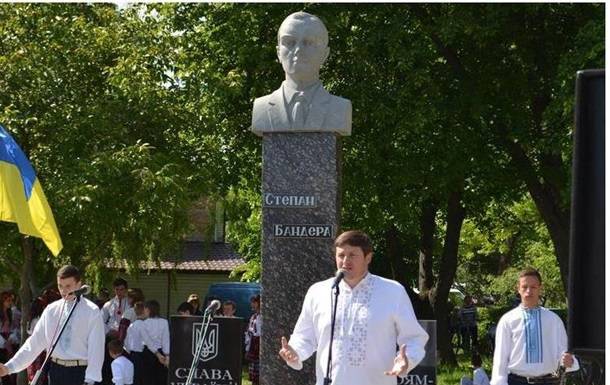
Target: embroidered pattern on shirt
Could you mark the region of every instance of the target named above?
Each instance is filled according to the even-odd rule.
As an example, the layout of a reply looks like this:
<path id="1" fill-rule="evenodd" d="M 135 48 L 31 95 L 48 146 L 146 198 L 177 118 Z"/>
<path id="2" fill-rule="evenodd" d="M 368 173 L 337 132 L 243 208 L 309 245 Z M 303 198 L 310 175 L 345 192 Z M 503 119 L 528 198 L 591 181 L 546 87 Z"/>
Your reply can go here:
<path id="1" fill-rule="evenodd" d="M 367 339 L 369 314 L 374 285 L 374 277 L 371 276 L 350 292 L 341 292 L 339 296 L 339 303 L 337 304 L 336 335 L 338 336 L 337 353 L 337 359 L 343 359 L 347 358 L 347 362 L 352 366 L 363 366 L 366 359 L 366 345 Z"/>
<path id="2" fill-rule="evenodd" d="M 72 331 L 72 319 L 70 319 L 67 324 L 60 338 L 59 343 L 62 349 L 66 352 L 70 350 L 71 337 Z M 60 329 L 63 324 L 69 316 L 70 312 L 74 306 L 78 303 L 75 301 L 71 304 L 68 302 L 66 302 L 66 306 L 63 307 L 63 312 L 61 316 Z"/>
<path id="3" fill-rule="evenodd" d="M 526 355 L 526 363 L 543 363 L 542 338 L 541 315 L 540 307 L 534 309 L 524 309 L 523 314 L 525 335 L 526 345 L 525 343 Z"/>

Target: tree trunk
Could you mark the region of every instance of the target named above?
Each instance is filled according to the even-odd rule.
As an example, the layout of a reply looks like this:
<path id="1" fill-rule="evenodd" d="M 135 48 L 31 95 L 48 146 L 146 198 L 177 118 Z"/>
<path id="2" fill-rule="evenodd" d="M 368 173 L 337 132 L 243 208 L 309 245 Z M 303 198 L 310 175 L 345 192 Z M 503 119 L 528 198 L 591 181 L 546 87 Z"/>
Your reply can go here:
<path id="1" fill-rule="evenodd" d="M 386 254 L 390 263 L 390 268 L 391 278 L 401 283 L 403 286 L 408 287 L 408 283 L 404 274 L 404 264 L 401 260 L 401 248 L 399 236 L 400 236 L 398 229 L 393 225 L 392 225 L 385 231 L 384 238 L 385 238 Z"/>
<path id="2" fill-rule="evenodd" d="M 509 267 L 512 261 L 514 255 L 514 251 L 518 243 L 521 234 L 521 230 L 518 231 L 509 237 L 506 241 L 507 249 L 507 253 L 500 253 L 498 259 L 498 264 L 497 275 L 502 275 L 505 270 Z"/>
<path id="3" fill-rule="evenodd" d="M 457 360 L 452 347 L 449 332 L 449 310 L 447 305 L 447 301 L 437 300 L 439 299 L 434 299 L 432 304 L 435 313 L 437 324 L 437 346 L 440 362 L 450 366 L 457 366 Z"/>
<path id="4" fill-rule="evenodd" d="M 436 223 L 435 221 L 437 210 L 436 206 L 430 201 L 425 201 L 422 205 L 422 210 L 420 220 L 420 232 L 421 236 L 419 256 L 419 280 L 418 285 L 421 294 L 428 292 L 434 286 L 433 265 L 433 258 L 434 236 L 436 228 Z"/>
<path id="5" fill-rule="evenodd" d="M 431 302 L 437 321 L 437 339 L 440 361 L 451 366 L 457 365 L 457 361 L 451 345 L 449 330 L 449 316 L 448 301 L 450 288 L 454 281 L 457 267 L 458 252 L 461 229 L 465 215 L 465 209 L 462 207 L 461 200 L 464 187 L 463 179 L 456 184 L 455 190 L 451 192 L 448 199 L 447 216 L 447 225 L 440 265 L 438 280 L 434 290 L 431 293 Z"/>
<path id="6" fill-rule="evenodd" d="M 500 143 L 502 142 L 518 171 L 520 178 L 525 182 L 529 192 L 549 232 L 560 269 L 564 290 L 567 294 L 567 287 L 569 263 L 569 230 L 570 218 L 569 207 L 562 206 L 560 192 L 567 181 L 567 177 L 560 154 L 543 154 L 540 160 L 543 169 L 538 173 L 521 145 L 509 137 L 507 127 L 501 127 Z M 446 60 L 456 79 L 462 82 L 465 94 L 477 96 L 476 78 L 465 68 L 456 50 L 446 44 L 436 32 L 432 18 L 427 9 L 424 5 L 411 5 L 410 10 L 421 22 L 421 27 L 435 45 L 438 51 Z M 548 86 L 532 99 L 530 104 L 534 118 L 534 124 L 540 131 L 542 116 L 551 99 Z M 472 100 L 479 100 L 476 96 Z"/>
<path id="7" fill-rule="evenodd" d="M 430 294 L 433 289 L 434 281 L 434 277 L 432 268 L 434 256 L 433 253 L 434 235 L 436 230 L 436 224 L 435 220 L 437 209 L 435 205 L 430 201 L 426 201 L 422 203 L 422 210 L 420 216 L 420 234 L 418 286 L 419 294 L 414 302 L 414 307 L 419 319 L 436 319 L 430 300 Z"/>
<path id="8" fill-rule="evenodd" d="M 570 220 L 569 211 L 562 208 L 559 194 L 560 188 L 541 178 L 536 172 L 532 163 L 521 145 L 513 140 L 507 139 L 504 142 L 513 162 L 521 177 L 525 182 L 529 192 L 549 232 L 558 262 L 562 278 L 564 290 L 567 293 L 569 246 L 569 228 Z"/>
<path id="9" fill-rule="evenodd" d="M 400 231 L 393 225 L 385 231 L 386 254 L 390 262 L 391 278 L 403 285 L 411 301 L 417 318 L 420 319 L 434 319 L 434 314 L 427 297 L 422 298 L 421 293 L 416 293 L 412 288 L 411 282 L 407 279 L 408 274 L 404 260 L 402 259 L 403 255 L 401 251 L 404 250 L 400 238 Z"/>
<path id="10" fill-rule="evenodd" d="M 22 236 L 23 263 L 21 267 L 20 276 L 20 285 L 19 294 L 21 302 L 21 322 L 20 326 L 21 330 L 21 344 L 24 343 L 28 336 L 27 332 L 29 323 L 32 298 L 32 294 L 30 290 L 30 283 L 32 279 L 34 247 L 34 243 L 32 238 L 28 236 Z M 17 381 L 17 385 L 27 385 L 27 371 L 23 371 L 18 374 Z"/>

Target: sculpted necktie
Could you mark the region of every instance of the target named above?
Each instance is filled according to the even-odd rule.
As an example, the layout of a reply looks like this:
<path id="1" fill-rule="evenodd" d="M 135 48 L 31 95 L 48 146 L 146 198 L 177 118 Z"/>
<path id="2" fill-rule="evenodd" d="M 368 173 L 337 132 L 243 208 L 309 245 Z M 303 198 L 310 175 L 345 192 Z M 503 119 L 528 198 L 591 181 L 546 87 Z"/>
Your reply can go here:
<path id="1" fill-rule="evenodd" d="M 306 100 L 303 92 L 300 92 L 294 96 L 294 103 L 292 111 L 293 128 L 300 128 L 304 127 L 305 123 L 305 119 L 306 111 L 305 113 L 306 104 Z"/>

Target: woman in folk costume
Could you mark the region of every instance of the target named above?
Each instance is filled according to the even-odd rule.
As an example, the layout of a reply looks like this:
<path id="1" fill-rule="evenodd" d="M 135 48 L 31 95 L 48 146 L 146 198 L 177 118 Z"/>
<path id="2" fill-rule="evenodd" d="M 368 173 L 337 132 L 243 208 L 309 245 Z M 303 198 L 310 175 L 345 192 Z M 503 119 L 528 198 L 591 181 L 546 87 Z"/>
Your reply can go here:
<path id="1" fill-rule="evenodd" d="M 246 359 L 250 362 L 249 367 L 249 379 L 253 385 L 259 385 L 259 359 L 260 341 L 262 322 L 262 318 L 260 312 L 260 295 L 256 295 L 251 298 L 251 307 L 254 312 L 250 318 L 248 328 L 245 337 L 245 343 Z"/>

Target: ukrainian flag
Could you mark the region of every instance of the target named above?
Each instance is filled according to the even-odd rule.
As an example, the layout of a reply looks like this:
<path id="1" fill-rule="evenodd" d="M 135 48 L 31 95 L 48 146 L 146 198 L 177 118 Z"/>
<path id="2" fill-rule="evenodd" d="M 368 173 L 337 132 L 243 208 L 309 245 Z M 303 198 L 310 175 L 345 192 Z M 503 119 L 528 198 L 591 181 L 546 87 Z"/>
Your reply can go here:
<path id="1" fill-rule="evenodd" d="M 41 238 L 52 253 L 57 257 L 63 246 L 51 210 L 41 186 L 33 168 L 25 155 L 18 145 L 5 129 L 0 124 L 0 220 L 17 223 L 20 233 Z"/>

